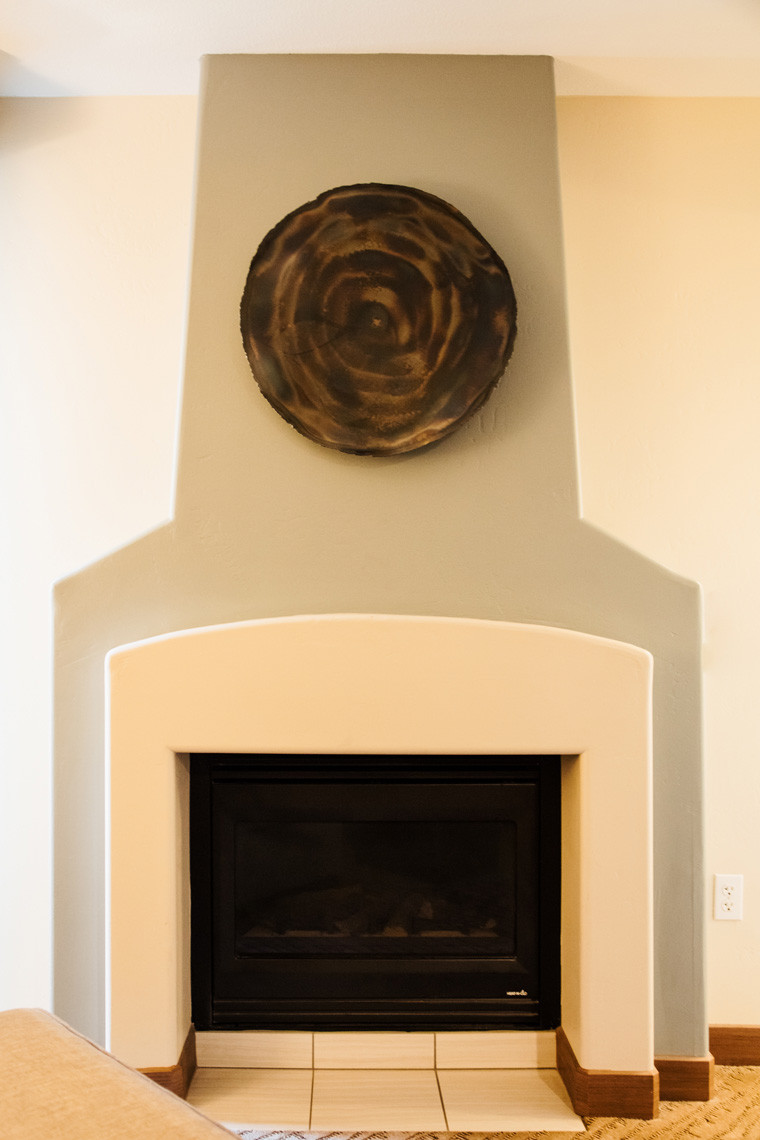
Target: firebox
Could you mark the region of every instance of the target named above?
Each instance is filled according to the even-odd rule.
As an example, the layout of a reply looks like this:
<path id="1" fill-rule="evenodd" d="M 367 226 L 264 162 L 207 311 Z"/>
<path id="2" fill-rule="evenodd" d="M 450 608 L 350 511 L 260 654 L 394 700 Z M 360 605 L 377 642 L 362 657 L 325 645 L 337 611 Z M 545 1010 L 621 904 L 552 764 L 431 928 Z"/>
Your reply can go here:
<path id="1" fill-rule="evenodd" d="M 244 1028 L 552 1028 L 560 1023 L 560 757 L 437 755 L 202 755 L 191 756 L 191 859 L 193 1020 L 197 1029 Z"/>

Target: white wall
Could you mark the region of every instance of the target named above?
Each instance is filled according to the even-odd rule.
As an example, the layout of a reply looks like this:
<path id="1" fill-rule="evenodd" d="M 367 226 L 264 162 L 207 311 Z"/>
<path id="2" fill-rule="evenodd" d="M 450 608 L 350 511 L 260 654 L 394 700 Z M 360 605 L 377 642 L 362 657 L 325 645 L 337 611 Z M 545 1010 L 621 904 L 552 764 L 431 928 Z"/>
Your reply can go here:
<path id="1" fill-rule="evenodd" d="M 0 279 L 2 413 L 0 417 L 1 627 L 0 695 L 0 1007 L 50 1004 L 51 583 L 167 518 L 170 510 L 175 422 L 182 339 L 195 128 L 194 98 L 133 99 L 3 100 L 0 104 L 0 247 L 3 251 Z"/>
<path id="2" fill-rule="evenodd" d="M 760 676 L 755 645 L 760 629 L 760 542 L 757 537 L 760 352 L 753 322 L 760 282 L 760 100 L 577 99 L 559 101 L 572 345 L 576 382 L 586 518 L 705 587 L 709 870 L 745 872 L 747 917 L 743 923 L 710 924 L 710 1022 L 760 1023 L 760 997 L 755 982 L 760 956 L 760 877 L 754 852 L 760 781 L 754 699 Z M 6 100 L 0 103 L 0 244 L 3 249 L 0 450 L 2 541 L 0 737 L 0 1005 L 49 1004 L 50 583 L 168 517 L 170 505 L 175 414 L 181 355 L 195 110 L 193 98 Z"/>

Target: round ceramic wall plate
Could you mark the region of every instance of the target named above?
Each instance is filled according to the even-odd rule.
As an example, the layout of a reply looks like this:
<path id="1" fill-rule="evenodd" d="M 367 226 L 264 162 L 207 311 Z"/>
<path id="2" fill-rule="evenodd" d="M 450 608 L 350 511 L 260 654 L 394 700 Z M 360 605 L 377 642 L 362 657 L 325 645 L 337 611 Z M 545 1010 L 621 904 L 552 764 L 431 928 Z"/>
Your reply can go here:
<path id="1" fill-rule="evenodd" d="M 302 434 L 323 445 L 356 454 L 388 456 L 423 447 L 451 433 L 482 405 L 502 375 L 510 355 L 516 331 L 516 302 L 506 265 L 462 213 L 442 200 L 418 189 L 384 184 L 365 184 L 330 189 L 285 217 L 264 238 L 251 263 L 241 305 L 241 330 L 250 366 L 261 391 L 278 412 Z"/>

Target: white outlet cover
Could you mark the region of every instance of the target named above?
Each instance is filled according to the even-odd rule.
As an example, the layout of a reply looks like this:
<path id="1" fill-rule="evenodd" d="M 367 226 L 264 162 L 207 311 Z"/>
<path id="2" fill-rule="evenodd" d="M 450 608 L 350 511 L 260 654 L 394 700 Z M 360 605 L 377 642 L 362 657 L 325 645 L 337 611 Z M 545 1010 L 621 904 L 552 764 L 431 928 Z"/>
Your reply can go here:
<path id="1" fill-rule="evenodd" d="M 737 921 L 743 919 L 743 874 L 716 874 L 714 878 L 714 905 L 713 918 L 720 921 Z"/>

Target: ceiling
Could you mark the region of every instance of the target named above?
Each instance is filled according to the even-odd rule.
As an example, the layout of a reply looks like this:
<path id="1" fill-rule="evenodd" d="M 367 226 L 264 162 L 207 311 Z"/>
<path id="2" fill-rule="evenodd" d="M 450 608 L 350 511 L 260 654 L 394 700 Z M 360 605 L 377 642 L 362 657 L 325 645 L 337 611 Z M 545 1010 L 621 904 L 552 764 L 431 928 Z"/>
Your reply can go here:
<path id="1" fill-rule="evenodd" d="M 360 0 L 4 0 L 0 44 L 0 95 L 193 94 L 198 86 L 200 56 L 208 53 L 367 52 L 501 54 L 541 54 L 555 56 L 559 94 L 709 95 L 760 95 L 760 0 L 386 0 L 381 4 Z"/>

